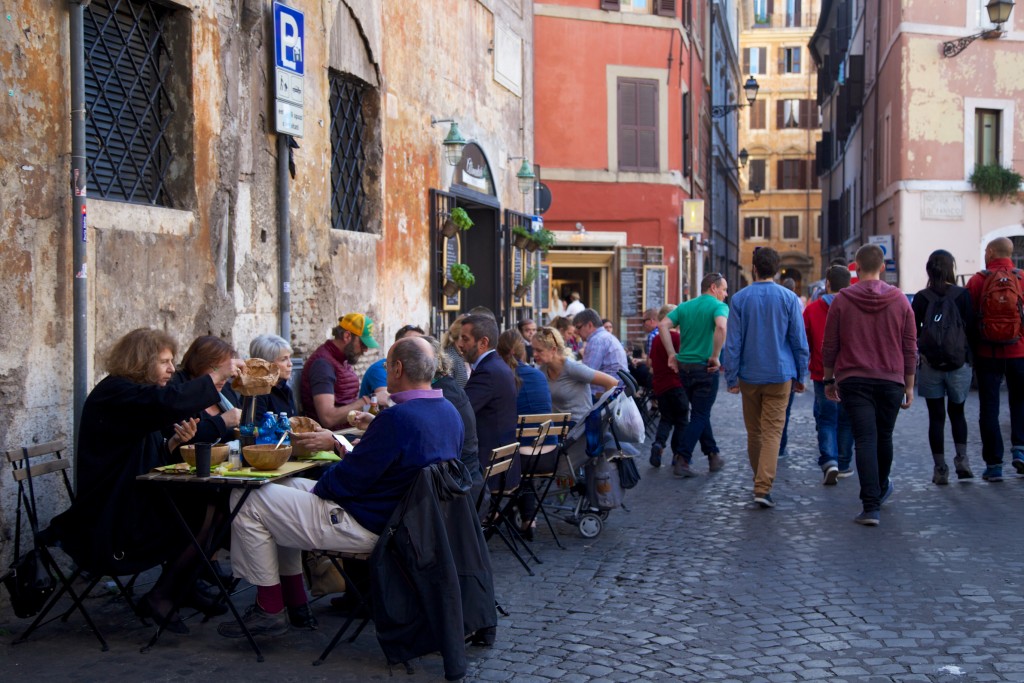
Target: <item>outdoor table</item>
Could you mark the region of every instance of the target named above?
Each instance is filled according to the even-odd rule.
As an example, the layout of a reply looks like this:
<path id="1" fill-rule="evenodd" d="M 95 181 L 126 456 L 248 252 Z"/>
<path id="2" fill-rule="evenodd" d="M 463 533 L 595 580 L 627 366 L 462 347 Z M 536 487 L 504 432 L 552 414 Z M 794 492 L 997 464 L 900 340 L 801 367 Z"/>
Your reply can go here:
<path id="1" fill-rule="evenodd" d="M 259 662 L 265 661 L 261 650 L 245 624 L 213 566 L 206 549 L 196 538 L 177 505 L 175 492 L 217 493 L 240 489 L 241 495 L 220 528 L 214 530 L 212 541 L 210 545 L 211 554 L 219 548 L 232 523 L 251 492 L 264 486 L 315 467 L 320 467 L 331 462 L 312 461 L 287 462 L 276 470 L 265 472 L 245 468 L 232 474 L 198 477 L 190 473 L 170 473 L 163 471 L 153 471 L 135 478 L 138 483 L 159 488 L 167 498 L 179 523 L 194 545 L 214 580 L 214 584 L 245 635 Z M 149 642 L 141 651 L 146 652 L 155 645 L 163 631 L 163 624 L 158 622 L 157 630 Z M 171 612 L 178 608 L 177 603 Z"/>

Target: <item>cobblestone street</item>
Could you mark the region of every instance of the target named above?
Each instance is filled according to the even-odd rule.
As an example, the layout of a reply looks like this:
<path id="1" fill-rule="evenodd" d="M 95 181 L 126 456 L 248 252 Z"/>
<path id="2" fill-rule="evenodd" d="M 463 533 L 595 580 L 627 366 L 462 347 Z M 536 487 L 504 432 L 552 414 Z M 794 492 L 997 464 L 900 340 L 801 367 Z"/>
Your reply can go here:
<path id="1" fill-rule="evenodd" d="M 641 680 L 783 682 L 812 680 L 864 682 L 1024 681 L 1024 591 L 1021 584 L 1024 565 L 1020 526 L 1024 479 L 1011 474 L 1001 485 L 975 480 L 939 488 L 932 485 L 925 404 L 920 398 L 897 422 L 894 496 L 883 509 L 881 527 L 868 529 L 851 523 L 859 508 L 856 476 L 824 488 L 817 465 L 810 393 L 794 401 L 788 457 L 781 460 L 773 495 L 779 504 L 773 511 L 754 508 L 738 397 L 721 391 L 714 412 L 714 427 L 727 462 L 724 471 L 708 476 L 706 463 L 695 460 L 700 477 L 675 480 L 668 466 L 653 471 L 641 457 L 642 482 L 627 495 L 628 510 L 613 510 L 600 537 L 588 541 L 560 522 L 564 551 L 542 529 L 534 546 L 544 562 L 531 578 L 496 540 L 491 543 L 499 599 L 511 616 L 500 618 L 498 642 L 490 649 L 471 648 L 469 681 L 626 681 Z M 0 676 L 5 680 L 145 680 L 389 680 L 389 671 L 371 633 L 338 648 L 322 668 L 310 666 L 340 622 L 319 602 L 320 632 L 296 633 L 263 644 L 267 662 L 258 664 L 245 643 L 218 637 L 214 624 L 190 620 L 191 637 L 166 636 L 150 654 L 138 653 L 150 633 L 116 603 L 97 610 L 112 650 L 103 654 L 78 619 L 47 626 L 26 645 L 9 645 L 23 626 L 6 611 L 0 615 L 3 640 Z M 406 676 L 399 666 L 391 674 L 397 680 L 441 680 L 441 659 L 432 656 L 416 662 L 416 675 Z M 971 462 L 977 475 L 981 473 L 976 394 L 968 399 Z M 253 600 L 249 590 L 238 597 L 240 605 Z"/>

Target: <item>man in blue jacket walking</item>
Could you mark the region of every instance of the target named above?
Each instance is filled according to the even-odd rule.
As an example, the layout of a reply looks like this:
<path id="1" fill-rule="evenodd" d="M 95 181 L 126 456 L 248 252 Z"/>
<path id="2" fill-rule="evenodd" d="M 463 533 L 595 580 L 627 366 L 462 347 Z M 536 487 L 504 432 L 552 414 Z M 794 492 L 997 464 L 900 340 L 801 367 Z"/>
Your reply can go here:
<path id="1" fill-rule="evenodd" d="M 729 393 L 742 393 L 742 407 L 747 436 L 748 457 L 754 474 L 754 502 L 765 509 L 776 506 L 771 491 L 776 472 L 779 449 L 790 392 L 803 393 L 809 355 L 800 300 L 793 292 L 775 283 L 773 279 L 779 267 L 780 256 L 773 248 L 759 248 L 753 255 L 754 283 L 734 295 L 731 302 L 727 336 L 722 359 Z"/>

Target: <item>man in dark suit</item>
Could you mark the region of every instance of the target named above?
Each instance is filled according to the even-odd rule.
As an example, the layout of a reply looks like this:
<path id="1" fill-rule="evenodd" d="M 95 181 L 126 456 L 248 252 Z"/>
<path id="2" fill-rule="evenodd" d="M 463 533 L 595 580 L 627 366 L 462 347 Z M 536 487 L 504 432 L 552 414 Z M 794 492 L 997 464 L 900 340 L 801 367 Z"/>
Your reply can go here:
<path id="1" fill-rule="evenodd" d="M 517 421 L 517 394 L 514 373 L 495 351 L 499 332 L 494 318 L 484 315 L 474 315 L 464 317 L 457 346 L 465 359 L 472 366 L 472 373 L 464 389 L 476 415 L 480 462 L 485 471 L 489 463 L 492 449 L 515 442 Z M 516 486 L 520 477 L 520 467 L 518 459 L 510 469 L 505 480 L 505 488 Z M 501 486 L 500 482 L 489 482 L 489 487 Z"/>

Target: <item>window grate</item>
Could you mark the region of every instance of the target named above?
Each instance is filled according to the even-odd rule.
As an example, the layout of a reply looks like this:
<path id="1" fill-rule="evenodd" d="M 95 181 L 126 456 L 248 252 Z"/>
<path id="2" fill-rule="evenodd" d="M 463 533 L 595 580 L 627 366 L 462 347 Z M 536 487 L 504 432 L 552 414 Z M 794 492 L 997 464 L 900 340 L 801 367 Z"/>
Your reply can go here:
<path id="1" fill-rule="evenodd" d="M 155 3 L 132 0 L 94 0 L 86 9 L 84 23 L 87 150 L 91 194 L 104 198 L 167 206 L 171 202 L 164 184 L 172 157 L 166 133 L 175 111 L 169 93 L 168 82 L 172 62 L 164 34 L 171 11 Z"/>
<path id="2" fill-rule="evenodd" d="M 363 104 L 364 86 L 331 71 L 330 77 L 331 141 L 332 150 L 331 173 L 331 184 L 332 228 L 360 232 L 367 231 L 364 215 L 365 196 L 363 179 L 366 157 L 363 142 L 365 123 Z"/>

